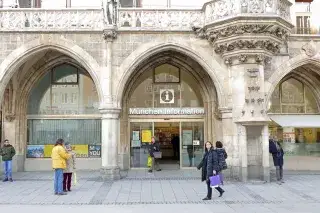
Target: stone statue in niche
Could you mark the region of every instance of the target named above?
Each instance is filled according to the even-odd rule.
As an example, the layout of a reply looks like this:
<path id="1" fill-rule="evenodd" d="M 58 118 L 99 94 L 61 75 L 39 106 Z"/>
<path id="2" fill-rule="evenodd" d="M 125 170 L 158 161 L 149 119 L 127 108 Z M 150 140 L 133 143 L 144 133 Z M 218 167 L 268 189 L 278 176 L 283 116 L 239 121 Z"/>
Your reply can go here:
<path id="1" fill-rule="evenodd" d="M 116 23 L 116 11 L 117 1 L 119 0 L 102 0 L 102 5 L 104 16 L 104 22 L 110 25 L 115 25 Z"/>

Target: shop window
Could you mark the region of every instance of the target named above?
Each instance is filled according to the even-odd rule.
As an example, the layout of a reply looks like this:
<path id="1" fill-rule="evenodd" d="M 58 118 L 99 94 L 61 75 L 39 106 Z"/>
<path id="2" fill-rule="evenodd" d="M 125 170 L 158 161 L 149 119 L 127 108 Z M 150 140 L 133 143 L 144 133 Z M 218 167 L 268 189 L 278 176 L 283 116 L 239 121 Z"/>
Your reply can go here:
<path id="1" fill-rule="evenodd" d="M 272 113 L 296 114 L 313 113 L 319 113 L 318 106 L 317 102 L 311 90 L 301 82 L 293 78 L 291 78 L 281 83 L 279 86 L 277 86 L 271 97 L 269 105 L 269 112 Z"/>
<path id="2" fill-rule="evenodd" d="M 28 140 L 27 145 L 27 158 L 45 158 L 50 157 L 54 143 L 60 137 L 71 144 L 78 157 L 86 158 L 97 157 L 101 157 L 101 119 L 96 119 L 96 114 L 99 114 L 98 106 L 99 102 L 97 91 L 93 81 L 87 72 L 79 69 L 69 64 L 62 64 L 55 67 L 44 76 L 40 80 L 31 91 L 28 103 L 28 129 L 27 136 Z M 75 115 L 85 115 L 88 119 L 75 119 Z M 55 118 L 49 117 L 55 114 Z"/>
<path id="3" fill-rule="evenodd" d="M 84 114 L 99 114 L 98 106 L 99 104 L 98 95 L 93 81 L 85 71 L 82 71 L 71 65 L 67 64 L 63 64 L 54 68 L 44 76 L 32 90 L 30 96 L 28 104 L 28 115 L 53 115 Z"/>
<path id="4" fill-rule="evenodd" d="M 59 138 L 63 138 L 65 142 L 70 143 L 75 153 L 78 158 L 94 158 L 101 157 L 101 119 L 87 119 L 83 120 L 77 119 L 29 119 L 28 122 L 28 127 L 27 158 L 51 158 L 51 152 L 56 140 Z"/>

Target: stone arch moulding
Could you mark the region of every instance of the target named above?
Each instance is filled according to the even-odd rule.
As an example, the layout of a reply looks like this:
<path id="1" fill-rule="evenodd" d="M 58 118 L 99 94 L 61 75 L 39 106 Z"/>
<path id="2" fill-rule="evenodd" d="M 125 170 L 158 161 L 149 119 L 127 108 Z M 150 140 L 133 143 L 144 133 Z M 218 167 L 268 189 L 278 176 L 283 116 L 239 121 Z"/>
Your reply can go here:
<path id="1" fill-rule="evenodd" d="M 130 77 L 135 71 L 138 66 L 151 56 L 161 52 L 171 50 L 179 52 L 188 56 L 200 64 L 210 77 L 213 81 L 215 88 L 217 92 L 218 102 L 218 107 L 222 108 L 226 106 L 226 96 L 225 91 L 221 82 L 222 78 L 218 76 L 218 72 L 215 70 L 219 70 L 221 75 L 228 73 L 217 61 L 212 58 L 212 54 L 209 53 L 210 57 L 210 62 L 204 59 L 207 53 L 202 49 L 192 45 L 188 45 L 187 43 L 176 43 L 150 42 L 141 46 L 127 57 L 119 67 L 119 71 L 122 75 L 118 77 L 115 95 L 117 107 L 121 108 L 121 101 L 123 96 L 125 92 L 125 87 Z"/>
<path id="2" fill-rule="evenodd" d="M 268 103 L 277 85 L 281 82 L 284 77 L 295 69 L 301 66 L 308 64 L 312 64 L 318 66 L 320 69 L 320 56 L 319 54 L 311 58 L 306 55 L 306 54 L 303 53 L 291 59 L 279 66 L 267 81 L 265 82 L 266 96 L 265 108 L 267 109 Z"/>
<path id="3" fill-rule="evenodd" d="M 0 100 L 2 100 L 5 88 L 8 83 L 14 74 L 21 65 L 25 62 L 33 55 L 41 51 L 48 49 L 55 50 L 60 52 L 74 59 L 86 69 L 89 73 L 96 87 L 98 93 L 99 101 L 102 102 L 103 100 L 103 93 L 102 88 L 100 84 L 99 76 L 96 71 L 100 70 L 100 66 L 94 58 L 90 54 L 70 40 L 56 36 L 45 35 L 41 37 L 24 44 L 20 47 L 16 49 L 7 56 L 0 65 Z"/>

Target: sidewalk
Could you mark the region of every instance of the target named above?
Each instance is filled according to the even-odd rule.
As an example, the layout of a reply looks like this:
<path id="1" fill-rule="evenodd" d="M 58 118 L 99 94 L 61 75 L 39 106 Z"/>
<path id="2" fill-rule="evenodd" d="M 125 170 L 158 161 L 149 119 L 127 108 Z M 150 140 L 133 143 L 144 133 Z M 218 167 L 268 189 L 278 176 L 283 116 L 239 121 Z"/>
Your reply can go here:
<path id="1" fill-rule="evenodd" d="M 200 181 L 198 171 L 190 171 L 178 174 L 180 172 L 166 171 L 153 174 L 147 174 L 146 171 L 133 170 L 126 174 L 123 173 L 124 178 L 119 181 L 113 182 L 104 182 L 99 179 L 99 172 L 78 172 L 78 185 L 66 196 L 59 196 L 53 195 L 53 181 L 51 172 L 40 172 L 14 173 L 15 182 L 11 183 L 0 183 L 0 205 L 9 205 L 40 205 L 117 205 L 164 204 L 219 204 L 223 206 L 228 205 L 245 205 L 258 204 L 261 206 L 268 204 L 272 205 L 311 204 L 320 204 L 320 176 L 316 175 L 287 175 L 285 184 L 279 186 L 275 183 L 269 183 L 257 182 L 245 183 L 226 181 L 223 188 L 227 191 L 222 198 L 218 198 L 218 194 L 215 191 L 213 201 L 203 202 L 202 200 L 206 195 L 206 185 Z"/>

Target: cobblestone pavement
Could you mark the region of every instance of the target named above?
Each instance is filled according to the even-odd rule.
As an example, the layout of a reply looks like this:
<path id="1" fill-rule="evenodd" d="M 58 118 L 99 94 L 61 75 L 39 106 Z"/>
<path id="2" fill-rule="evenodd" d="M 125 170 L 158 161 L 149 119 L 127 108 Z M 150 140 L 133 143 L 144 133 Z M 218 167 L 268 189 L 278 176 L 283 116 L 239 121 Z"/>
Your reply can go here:
<path id="1" fill-rule="evenodd" d="M 89 207 L 103 210 L 112 209 L 112 212 L 135 212 L 135 210 L 141 213 L 148 209 L 153 212 L 162 212 L 167 210 L 171 213 L 174 209 L 185 212 L 198 211 L 202 209 L 205 212 L 248 212 L 319 212 L 320 202 L 320 176 L 315 174 L 310 174 L 296 175 L 290 174 L 286 176 L 286 183 L 282 185 L 277 185 L 276 183 L 250 182 L 245 184 L 238 182 L 226 181 L 223 188 L 227 191 L 222 198 L 218 198 L 218 194 L 214 193 L 213 200 L 205 202 L 201 200 L 206 194 L 206 188 L 205 184 L 200 182 L 198 171 L 177 172 L 169 171 L 165 171 L 154 174 L 148 174 L 144 171 L 135 171 L 133 170 L 126 174 L 123 174 L 124 178 L 119 181 L 113 182 L 103 182 L 98 178 L 99 172 L 78 172 L 78 183 L 67 196 L 57 196 L 53 195 L 53 186 L 52 173 L 48 172 L 41 172 L 19 173 L 14 174 L 15 180 L 13 183 L 0 183 L 0 208 L 4 210 L 5 208 L 12 209 L 18 208 L 14 205 L 23 205 L 23 208 L 30 208 L 30 210 L 38 208 L 45 208 L 54 204 L 53 208 L 61 208 L 66 205 L 75 205 L 84 209 Z"/>

